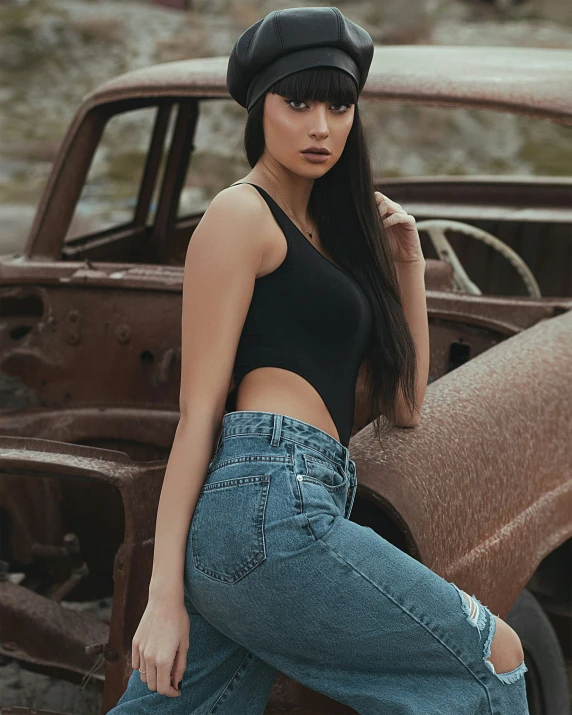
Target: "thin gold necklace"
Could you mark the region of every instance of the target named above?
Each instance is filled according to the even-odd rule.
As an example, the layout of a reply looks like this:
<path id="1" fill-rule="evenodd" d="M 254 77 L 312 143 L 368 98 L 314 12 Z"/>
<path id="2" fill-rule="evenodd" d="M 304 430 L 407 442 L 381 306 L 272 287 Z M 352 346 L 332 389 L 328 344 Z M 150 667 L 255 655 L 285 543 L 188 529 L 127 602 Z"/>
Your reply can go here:
<path id="1" fill-rule="evenodd" d="M 261 169 L 259 169 L 276 189 L 282 200 L 298 226 L 300 228 L 301 224 L 296 218 L 276 185 L 268 175 Z M 307 234 L 311 240 L 314 233 L 304 229 L 303 232 Z"/>

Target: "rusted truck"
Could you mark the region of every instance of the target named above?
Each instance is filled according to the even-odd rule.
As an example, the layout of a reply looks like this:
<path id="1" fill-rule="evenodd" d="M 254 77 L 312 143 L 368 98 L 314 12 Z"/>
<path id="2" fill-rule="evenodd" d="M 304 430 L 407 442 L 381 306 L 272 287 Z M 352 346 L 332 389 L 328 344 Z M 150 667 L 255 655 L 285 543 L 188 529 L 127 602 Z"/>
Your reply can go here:
<path id="1" fill-rule="evenodd" d="M 181 295 L 186 247 L 205 208 L 185 212 L 184 197 L 196 190 L 189 176 L 203 117 L 212 117 L 231 101 L 225 88 L 226 57 L 164 63 L 124 74 L 96 88 L 81 102 L 58 152 L 23 252 L 0 257 L 1 350 L 0 473 L 3 578 L 0 587 L 0 654 L 32 669 L 77 682 L 87 678 L 102 691 L 102 714 L 116 704 L 131 672 L 131 640 L 147 602 L 158 497 L 178 419 Z M 565 667 L 572 664 L 572 177 L 471 176 L 378 177 L 376 186 L 416 216 L 427 262 L 425 275 L 431 342 L 430 377 L 418 427 L 392 429 L 381 449 L 364 417 L 363 380 L 357 382 L 355 420 L 350 447 L 359 482 L 351 518 L 379 534 L 483 602 L 512 625 L 522 639 L 528 671 L 525 675 L 531 715 L 564 715 L 570 711 Z M 378 46 L 360 102 L 369 107 L 396 105 L 503 112 L 572 128 L 572 50 L 430 46 Z M 109 126 L 139 111 L 147 148 L 131 196 L 110 197 L 111 208 L 94 222 L 78 215 L 86 195 L 96 196 L 103 182 L 89 180 Z M 345 713 L 353 711 L 279 674 L 265 712 Z M 66 601 L 89 601 L 113 595 L 109 620 L 64 607 Z M 231 163 L 221 189 L 242 175 Z M 236 137 L 241 132 L 241 109 L 234 104 Z M 202 180 L 208 185 L 208 168 L 202 164 Z M 4 706 L 1 712 L 26 712 Z"/>

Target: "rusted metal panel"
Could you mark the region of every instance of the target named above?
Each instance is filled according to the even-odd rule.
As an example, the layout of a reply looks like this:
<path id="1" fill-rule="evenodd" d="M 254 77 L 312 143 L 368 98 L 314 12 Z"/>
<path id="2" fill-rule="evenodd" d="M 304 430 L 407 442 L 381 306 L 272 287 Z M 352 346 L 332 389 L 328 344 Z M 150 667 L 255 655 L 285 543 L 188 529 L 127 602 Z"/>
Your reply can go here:
<path id="1" fill-rule="evenodd" d="M 489 47 L 476 49 L 470 46 L 420 45 L 375 46 L 373 61 L 361 97 L 437 106 L 463 106 L 469 108 L 506 111 L 572 123 L 572 78 L 569 70 L 572 53 L 570 49 L 523 47 Z M 110 80 L 92 91 L 84 99 L 84 111 L 95 105 L 129 97 L 174 96 L 229 97 L 225 84 L 228 56 L 168 62 L 128 72 Z"/>
<path id="2" fill-rule="evenodd" d="M 116 555 L 113 574 L 114 583 L 112 616 L 109 630 L 109 637 L 101 640 L 106 669 L 103 713 L 115 704 L 126 684 L 125 677 L 130 651 L 130 643 L 145 607 L 148 595 L 147 585 L 151 574 L 155 519 L 166 463 L 165 459 L 139 464 L 120 452 L 35 438 L 0 436 L 0 475 L 24 478 L 56 478 L 79 483 L 89 480 L 113 487 L 119 491 L 124 509 L 124 528 L 123 543 Z M 65 629 L 54 629 L 50 637 L 56 654 L 63 649 L 67 638 Z M 23 610 L 20 615 L 20 628 L 26 628 L 26 618 L 33 618 L 33 611 Z M 4 602 L 0 597 L 1 620 L 5 621 Z M 98 533 L 94 528 L 92 537 L 98 540 Z M 89 631 L 89 640 L 93 642 L 93 632 Z M 106 527 L 105 520 L 100 526 L 103 531 Z M 60 619 L 67 612 L 60 610 Z M 81 670 L 81 660 L 75 666 Z M 33 630 L 34 621 L 27 626 Z"/>
<path id="3" fill-rule="evenodd" d="M 4 330 L 0 335 L 3 373 L 22 387 L 30 406 L 70 409 L 68 423 L 73 419 L 75 409 L 83 403 L 101 407 L 100 424 L 109 425 L 105 410 L 124 405 L 146 405 L 178 411 L 180 383 L 180 326 L 183 268 L 119 267 L 107 264 L 92 264 L 91 269 L 73 269 L 63 262 L 59 281 L 54 269 L 49 286 L 31 282 L 34 271 L 31 266 L 27 276 L 31 284 L 26 288 L 21 264 L 4 263 L 2 279 L 6 287 L 1 290 Z M 463 338 L 471 348 L 471 357 L 559 310 L 570 309 L 571 299 L 508 298 L 488 295 L 478 296 L 428 289 L 428 313 L 433 330 L 450 325 L 457 339 Z M 435 376 L 445 374 L 447 366 L 438 358 L 450 347 L 449 336 L 433 332 L 432 355 Z M 10 415 L 5 419 L 0 412 L 0 429 L 9 430 Z M 140 430 L 140 442 L 151 437 Z M 10 282 L 19 283 L 20 287 L 8 287 Z M 173 316 L 173 320 L 164 321 L 166 315 Z M 105 352 L 105 360 L 101 360 L 101 351 Z"/>
<path id="4" fill-rule="evenodd" d="M 469 108 L 516 113 L 532 117 L 550 119 L 568 124 L 572 123 L 572 77 L 569 70 L 571 49 L 561 49 L 525 47 L 495 47 L 399 45 L 384 47 L 376 47 L 370 73 L 362 94 L 364 98 L 370 97 L 433 106 L 463 106 Z"/>
<path id="5" fill-rule="evenodd" d="M 414 430 L 396 429 L 381 451 L 370 424 L 352 438 L 351 449 L 360 477 L 357 494 L 372 502 L 401 527 L 409 553 L 470 593 L 477 592 L 495 613 L 503 618 L 543 558 L 572 535 L 572 400 L 566 398 L 572 393 L 572 311 L 543 321 L 483 353 L 428 386 L 421 412 L 421 422 Z M 359 501 L 353 518 L 360 522 Z"/>
<path id="6" fill-rule="evenodd" d="M 0 583 L 0 599 L 1 609 L 0 630 L 0 653 L 9 657 L 23 659 L 32 664 L 63 668 L 69 671 L 82 674 L 89 672 L 97 665 L 97 654 L 87 654 L 85 648 L 93 644 L 107 643 L 109 636 L 109 627 L 100 620 L 89 614 L 63 608 L 57 601 L 35 593 L 32 589 L 4 581 Z M 91 673 L 94 679 L 104 680 L 104 673 L 102 668 Z"/>

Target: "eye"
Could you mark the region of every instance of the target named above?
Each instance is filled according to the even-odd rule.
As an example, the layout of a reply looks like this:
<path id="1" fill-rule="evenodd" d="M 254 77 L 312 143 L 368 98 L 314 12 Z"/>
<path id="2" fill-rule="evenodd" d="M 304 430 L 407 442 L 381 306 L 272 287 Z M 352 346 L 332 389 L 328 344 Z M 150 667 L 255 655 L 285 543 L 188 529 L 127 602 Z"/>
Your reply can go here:
<path id="1" fill-rule="evenodd" d="M 301 107 L 296 107 L 292 106 L 292 103 L 298 103 L 307 104 L 302 100 L 292 99 L 288 99 L 284 101 L 296 111 L 301 111 L 304 109 Z M 339 110 L 335 110 L 335 113 L 343 114 L 349 110 L 352 105 L 350 104 L 339 104 L 337 105 L 333 104 L 332 107 L 345 107 L 345 109 Z"/>
<path id="2" fill-rule="evenodd" d="M 287 99 L 289 100 L 285 100 L 287 104 L 291 106 L 294 109 L 299 111 L 299 110 L 303 108 L 297 107 L 293 107 L 291 103 L 301 103 L 305 104 L 306 103 L 302 101 L 304 100 L 291 99 Z"/>
<path id="3" fill-rule="evenodd" d="M 343 113 L 347 112 L 352 105 L 350 104 L 341 104 L 337 105 L 333 105 L 331 106 L 345 107 L 347 108 L 340 111 L 338 109 L 337 113 L 343 114 Z"/>

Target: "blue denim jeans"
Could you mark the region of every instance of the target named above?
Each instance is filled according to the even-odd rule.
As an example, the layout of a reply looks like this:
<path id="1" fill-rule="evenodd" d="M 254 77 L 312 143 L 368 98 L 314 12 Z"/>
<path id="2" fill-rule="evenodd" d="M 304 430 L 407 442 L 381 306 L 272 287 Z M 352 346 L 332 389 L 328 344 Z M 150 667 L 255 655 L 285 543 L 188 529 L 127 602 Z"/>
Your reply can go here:
<path id="1" fill-rule="evenodd" d="M 474 596 L 465 598 L 461 590 L 377 534 L 349 519 L 356 493 L 356 470 L 347 448 L 329 434 L 305 422 L 273 412 L 239 411 L 225 414 L 221 432 L 189 528 L 185 568 L 185 603 L 191 619 L 190 641 L 180 697 L 171 698 L 149 690 L 135 669 L 117 706 L 108 712 L 119 715 L 156 713 L 166 715 L 263 715 L 277 671 L 366 715 L 528 715 L 523 662 L 511 672 L 497 674 L 489 658 L 497 618 Z"/>

